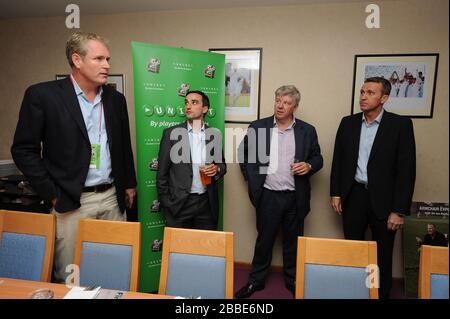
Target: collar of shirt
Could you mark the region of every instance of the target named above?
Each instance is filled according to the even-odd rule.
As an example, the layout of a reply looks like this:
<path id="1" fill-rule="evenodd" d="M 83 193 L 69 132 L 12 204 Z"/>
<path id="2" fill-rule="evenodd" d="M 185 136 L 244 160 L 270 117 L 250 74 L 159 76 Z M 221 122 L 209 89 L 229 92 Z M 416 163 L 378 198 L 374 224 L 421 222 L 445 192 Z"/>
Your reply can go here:
<path id="1" fill-rule="evenodd" d="M 187 123 L 188 133 L 194 133 L 193 130 L 193 128 L 189 122 L 189 120 Z M 206 124 L 202 123 L 201 132 L 203 133 L 205 130 L 205 125 Z"/>
<path id="2" fill-rule="evenodd" d="M 370 124 L 367 123 L 364 113 L 362 115 L 362 120 L 366 125 L 370 125 L 376 122 L 378 125 L 381 121 L 382 117 L 384 113 L 384 109 L 383 108 L 379 115 L 375 118 L 374 122 L 373 122 Z"/>
<path id="3" fill-rule="evenodd" d="M 73 85 L 77 96 L 78 97 L 81 95 L 88 103 L 89 101 L 86 96 L 82 90 L 79 86 L 75 79 L 72 75 L 70 75 L 72 80 Z M 94 102 L 93 104 L 95 105 L 100 102 L 103 91 L 102 86 L 101 87 L 100 85 L 99 90 L 94 100 Z"/>
<path id="4" fill-rule="evenodd" d="M 296 119 L 293 115 L 292 123 L 285 129 L 288 130 L 292 128 L 296 125 Z M 273 127 L 276 128 L 278 127 L 277 120 L 276 122 L 276 118 L 274 115 Z"/>

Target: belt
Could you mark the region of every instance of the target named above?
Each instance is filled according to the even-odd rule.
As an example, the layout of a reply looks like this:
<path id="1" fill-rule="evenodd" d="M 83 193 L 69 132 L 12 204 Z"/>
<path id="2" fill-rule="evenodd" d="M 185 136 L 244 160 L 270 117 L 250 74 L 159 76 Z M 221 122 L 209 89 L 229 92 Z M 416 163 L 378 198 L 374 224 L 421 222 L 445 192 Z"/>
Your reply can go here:
<path id="1" fill-rule="evenodd" d="M 355 181 L 355 184 L 368 190 L 368 184 L 358 183 L 360 182 Z"/>
<path id="2" fill-rule="evenodd" d="M 263 188 L 266 190 L 272 192 L 280 193 L 284 193 L 288 194 L 291 193 L 295 193 L 295 190 L 272 190 L 265 187 Z"/>
<path id="3" fill-rule="evenodd" d="M 84 187 L 83 190 L 83 192 L 93 192 L 98 193 L 103 192 L 113 187 L 113 186 L 112 182 L 111 184 L 100 184 L 100 185 Z"/>
<path id="4" fill-rule="evenodd" d="M 205 191 L 204 193 L 190 193 L 189 196 L 203 196 L 209 194 Z"/>

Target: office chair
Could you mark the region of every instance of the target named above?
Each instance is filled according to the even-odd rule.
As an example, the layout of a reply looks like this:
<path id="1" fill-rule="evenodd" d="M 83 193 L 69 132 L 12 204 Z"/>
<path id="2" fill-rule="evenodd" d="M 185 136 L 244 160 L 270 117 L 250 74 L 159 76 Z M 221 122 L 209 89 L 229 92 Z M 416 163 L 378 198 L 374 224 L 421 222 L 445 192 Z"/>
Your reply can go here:
<path id="1" fill-rule="evenodd" d="M 302 237 L 298 237 L 297 263 L 296 280 L 296 299 L 378 299 L 378 290 L 375 285 L 378 283 L 377 258 L 377 249 L 376 242 L 370 241 L 363 241 Z M 366 280 L 369 284 L 369 289 L 366 284 Z"/>
<path id="2" fill-rule="evenodd" d="M 0 277 L 49 282 L 51 279 L 55 239 L 55 216 L 48 214 L 0 210 Z"/>
<path id="3" fill-rule="evenodd" d="M 140 260 L 140 222 L 128 222 L 87 219 L 83 219 L 79 221 L 75 254 L 75 264 L 79 266 L 80 272 L 80 286 L 100 286 L 103 288 L 130 291 L 137 291 L 138 287 L 139 266 Z"/>
<path id="4" fill-rule="evenodd" d="M 163 250 L 159 287 L 159 294 L 165 294 L 186 297 L 208 299 L 233 299 L 233 267 L 234 263 L 233 250 L 233 233 L 229 232 L 187 229 L 166 227 L 164 231 Z"/>
<path id="5" fill-rule="evenodd" d="M 419 281 L 418 286 L 418 295 L 420 299 L 449 299 L 449 247 L 441 247 L 422 245 L 420 249 Z"/>

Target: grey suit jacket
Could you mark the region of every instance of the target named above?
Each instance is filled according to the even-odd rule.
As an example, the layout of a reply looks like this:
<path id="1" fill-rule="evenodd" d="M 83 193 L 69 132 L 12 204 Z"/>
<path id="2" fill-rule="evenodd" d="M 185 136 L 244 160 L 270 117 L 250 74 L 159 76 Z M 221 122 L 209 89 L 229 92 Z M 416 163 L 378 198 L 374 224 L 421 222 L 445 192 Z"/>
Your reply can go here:
<path id="1" fill-rule="evenodd" d="M 184 123 L 165 129 L 161 140 L 158 158 L 158 166 L 156 186 L 157 186 L 158 197 L 162 207 L 175 217 L 181 210 L 190 193 L 193 175 L 189 139 L 187 128 L 187 122 Z M 212 183 L 207 188 L 211 210 L 216 221 L 218 220 L 219 210 L 219 200 L 217 182 L 226 174 L 226 164 L 223 156 L 221 135 L 219 130 L 205 126 L 205 139 L 207 154 L 207 162 L 212 162 L 219 166 L 219 172 L 212 179 Z"/>

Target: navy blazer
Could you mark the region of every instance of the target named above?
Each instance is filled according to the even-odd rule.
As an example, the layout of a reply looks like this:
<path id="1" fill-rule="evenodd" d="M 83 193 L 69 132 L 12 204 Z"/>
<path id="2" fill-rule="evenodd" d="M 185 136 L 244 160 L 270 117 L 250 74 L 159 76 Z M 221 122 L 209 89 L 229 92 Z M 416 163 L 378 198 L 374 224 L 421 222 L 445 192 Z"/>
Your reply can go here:
<path id="1" fill-rule="evenodd" d="M 33 85 L 26 90 L 21 108 L 11 151 L 15 163 L 41 198 L 49 202 L 54 198 L 58 198 L 55 210 L 62 213 L 74 210 L 80 207 L 80 198 L 88 172 L 91 155 L 91 146 L 78 100 L 71 79 L 68 77 L 61 80 L 46 82 Z M 131 144 L 129 124 L 126 101 L 123 95 L 110 87 L 103 85 L 102 101 L 111 159 L 112 173 L 117 193 L 118 204 L 121 210 L 125 210 L 125 189 L 136 187 L 136 178 Z"/>
<path id="2" fill-rule="evenodd" d="M 247 133 L 239 147 L 239 159 L 241 171 L 248 184 L 248 191 L 251 202 L 257 208 L 260 201 L 263 187 L 267 175 L 264 171 L 269 166 L 270 146 L 271 136 L 274 125 L 274 116 L 253 121 L 249 126 Z M 311 190 L 310 181 L 310 177 L 324 166 L 316 131 L 312 125 L 295 118 L 294 132 L 295 138 L 295 158 L 310 164 L 312 168 L 308 174 L 304 175 L 294 175 L 297 206 L 297 212 L 303 219 L 310 212 L 310 194 Z M 255 129 L 256 142 L 252 144 L 249 134 L 249 129 Z M 261 153 L 265 153 L 266 157 L 257 155 Z M 256 158 L 252 158 L 252 154 L 256 154 Z M 259 129 L 262 129 L 262 133 L 258 133 Z M 261 147 L 265 147 L 265 151 L 260 149 Z M 261 137 L 265 139 L 260 141 Z"/>
<path id="3" fill-rule="evenodd" d="M 379 219 L 385 219 L 393 212 L 409 215 L 414 188 L 416 171 L 416 157 L 413 127 L 411 119 L 392 113 L 384 111 L 371 151 L 367 167 L 368 181 L 368 188 L 370 195 L 372 209 Z M 334 150 L 330 184 L 330 196 L 340 196 L 344 205 L 353 184 L 357 167 L 362 119 L 362 112 L 343 118 L 337 131 Z"/>

